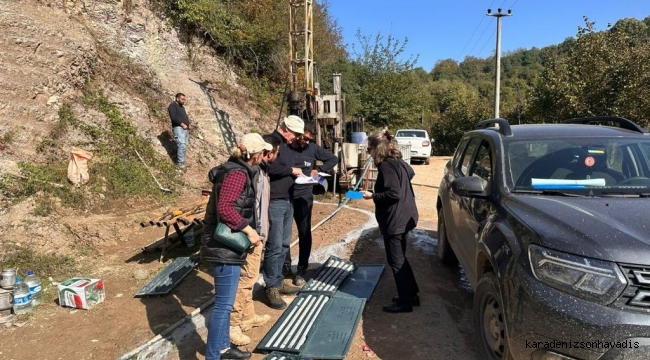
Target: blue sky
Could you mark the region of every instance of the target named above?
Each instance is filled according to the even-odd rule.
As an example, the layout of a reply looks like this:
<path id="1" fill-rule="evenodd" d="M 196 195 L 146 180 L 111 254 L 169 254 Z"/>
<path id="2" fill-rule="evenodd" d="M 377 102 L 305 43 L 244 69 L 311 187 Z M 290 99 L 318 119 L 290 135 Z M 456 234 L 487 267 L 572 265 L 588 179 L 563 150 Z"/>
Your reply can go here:
<path id="1" fill-rule="evenodd" d="M 650 15 L 650 0 L 444 0 L 316 0 L 320 3 L 327 3 L 329 12 L 342 30 L 345 42 L 350 50 L 350 44 L 358 43 L 356 36 L 357 28 L 362 34 L 373 38 L 379 31 L 383 36 L 391 35 L 400 40 L 408 38 L 405 56 L 420 55 L 416 65 L 430 71 L 438 60 L 450 58 L 460 61 L 468 55 L 484 58 L 493 55 L 496 39 L 496 18 L 486 16 L 486 10 L 491 7 L 494 13 L 499 6 L 504 10 L 512 9 L 513 16 L 502 18 L 502 53 L 522 48 L 542 47 L 559 43 L 568 37 L 575 37 L 578 27 L 584 25 L 583 16 L 589 17 L 590 21 L 595 21 L 597 30 L 604 30 L 608 24 L 623 18 L 633 18 L 642 19 Z"/>

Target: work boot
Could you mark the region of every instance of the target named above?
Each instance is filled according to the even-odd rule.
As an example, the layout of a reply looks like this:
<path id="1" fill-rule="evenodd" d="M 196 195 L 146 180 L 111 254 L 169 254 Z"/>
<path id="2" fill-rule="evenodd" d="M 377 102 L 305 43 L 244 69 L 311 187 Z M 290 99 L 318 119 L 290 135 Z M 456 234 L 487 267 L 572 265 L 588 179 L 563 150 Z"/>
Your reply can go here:
<path id="1" fill-rule="evenodd" d="M 287 306 L 286 302 L 281 298 L 280 293 L 280 287 L 272 287 L 267 289 L 266 290 L 266 296 L 267 302 L 270 307 L 274 309 L 281 310 L 285 309 Z"/>
<path id="2" fill-rule="evenodd" d="M 282 273 L 285 279 L 286 278 L 290 278 L 294 276 L 295 274 L 293 273 L 291 265 L 287 264 L 284 264 L 282 269 Z"/>
<path id="3" fill-rule="evenodd" d="M 293 281 L 293 285 L 300 287 L 304 286 L 306 282 L 306 272 L 307 268 L 305 267 L 298 266 L 297 271 L 297 272 Z"/>
<path id="4" fill-rule="evenodd" d="M 241 330 L 245 332 L 246 331 L 250 330 L 252 328 L 261 326 L 265 324 L 271 319 L 270 315 L 266 314 L 262 315 L 257 315 L 257 313 L 254 317 L 248 320 L 243 320 L 240 325 Z"/>
<path id="5" fill-rule="evenodd" d="M 291 295 L 297 294 L 300 290 L 302 288 L 296 286 L 288 285 L 283 282 L 279 290 L 282 294 Z"/>
<path id="6" fill-rule="evenodd" d="M 237 346 L 239 346 L 248 345 L 251 341 L 250 337 L 242 333 L 242 330 L 240 326 L 230 326 L 229 334 L 231 343 Z"/>

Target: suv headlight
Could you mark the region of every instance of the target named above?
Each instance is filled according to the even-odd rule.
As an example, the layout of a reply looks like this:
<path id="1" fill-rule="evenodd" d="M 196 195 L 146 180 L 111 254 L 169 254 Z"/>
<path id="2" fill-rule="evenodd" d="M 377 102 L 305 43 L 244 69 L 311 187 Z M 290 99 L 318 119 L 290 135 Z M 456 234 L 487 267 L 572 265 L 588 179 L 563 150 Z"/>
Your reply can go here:
<path id="1" fill-rule="evenodd" d="M 625 277 L 615 263 L 583 257 L 545 248 L 535 245 L 529 245 L 529 258 L 534 276 L 543 283 L 559 290 L 584 299 L 590 301 L 605 305 L 609 304 L 615 300 L 625 288 L 627 283 Z"/>

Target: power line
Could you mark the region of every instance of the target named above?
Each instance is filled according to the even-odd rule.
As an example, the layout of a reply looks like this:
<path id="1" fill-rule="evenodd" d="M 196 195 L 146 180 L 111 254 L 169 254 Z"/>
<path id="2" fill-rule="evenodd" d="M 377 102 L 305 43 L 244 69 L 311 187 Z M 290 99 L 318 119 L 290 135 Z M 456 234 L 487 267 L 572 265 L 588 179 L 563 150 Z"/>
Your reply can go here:
<path id="1" fill-rule="evenodd" d="M 489 42 L 492 40 L 496 33 L 496 30 L 494 30 L 490 36 L 485 42 L 479 51 L 478 51 L 476 56 L 479 57 L 483 52 L 483 51 Z M 509 8 L 511 11 L 514 6 L 520 0 L 515 0 L 511 6 Z"/>
<path id="2" fill-rule="evenodd" d="M 480 26 L 483 22 L 485 19 L 485 17 L 481 17 L 481 19 L 480 21 L 475 28 L 472 34 L 461 51 L 458 57 L 459 62 L 462 58 L 463 53 L 464 55 L 464 51 L 467 47 L 473 38 Z M 489 6 L 489 7 L 493 7 L 492 6 L 496 0 L 492 0 L 492 2 Z"/>
<path id="3" fill-rule="evenodd" d="M 469 55 L 473 54 L 473 51 L 476 46 L 481 40 L 490 26 L 490 24 L 487 24 L 479 38 L 477 40 L 472 47 L 468 53 Z"/>
<path id="4" fill-rule="evenodd" d="M 483 51 L 487 45 L 492 39 L 495 35 L 496 33 L 496 29 L 495 29 L 490 36 L 485 42 L 480 50 L 478 51 L 477 56 L 478 57 L 480 57 L 480 55 Z"/>

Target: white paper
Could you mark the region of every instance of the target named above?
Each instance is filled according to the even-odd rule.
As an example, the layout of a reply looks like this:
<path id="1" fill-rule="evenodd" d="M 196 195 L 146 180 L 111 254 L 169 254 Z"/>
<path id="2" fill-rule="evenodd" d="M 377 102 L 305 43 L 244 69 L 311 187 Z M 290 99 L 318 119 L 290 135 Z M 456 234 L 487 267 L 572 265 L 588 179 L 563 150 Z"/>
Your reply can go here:
<path id="1" fill-rule="evenodd" d="M 311 176 L 305 176 L 305 175 L 297 177 L 295 180 L 296 185 L 297 184 L 306 185 L 315 185 L 322 184 L 320 185 L 326 184 L 326 180 L 325 179 L 321 179 L 321 173 L 318 173 Z M 324 174 L 328 176 L 330 175 Z"/>

